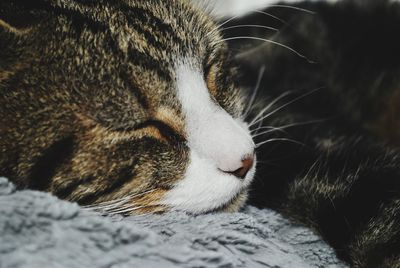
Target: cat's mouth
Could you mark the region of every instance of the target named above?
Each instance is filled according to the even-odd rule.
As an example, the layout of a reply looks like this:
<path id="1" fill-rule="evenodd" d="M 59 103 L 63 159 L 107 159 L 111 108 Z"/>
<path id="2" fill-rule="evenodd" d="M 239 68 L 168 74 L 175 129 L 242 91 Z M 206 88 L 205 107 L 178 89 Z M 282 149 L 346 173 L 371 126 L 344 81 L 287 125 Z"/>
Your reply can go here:
<path id="1" fill-rule="evenodd" d="M 191 158 L 191 162 L 188 167 L 185 177 L 170 190 L 165 195 L 161 203 L 171 210 L 177 210 L 184 211 L 196 214 L 207 213 L 214 211 L 236 211 L 245 203 L 249 186 L 254 177 L 255 171 L 255 162 L 249 170 L 244 178 L 240 179 L 234 175 L 225 173 L 218 170 L 208 161 L 192 153 Z"/>

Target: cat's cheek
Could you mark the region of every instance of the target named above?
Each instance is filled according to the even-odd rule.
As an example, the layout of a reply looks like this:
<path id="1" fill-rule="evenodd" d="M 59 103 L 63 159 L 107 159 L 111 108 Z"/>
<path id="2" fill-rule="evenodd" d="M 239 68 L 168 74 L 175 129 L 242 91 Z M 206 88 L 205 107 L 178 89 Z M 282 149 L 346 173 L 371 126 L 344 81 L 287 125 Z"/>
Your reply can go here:
<path id="1" fill-rule="evenodd" d="M 209 159 L 201 158 L 194 150 L 190 154 L 190 160 L 185 173 L 183 179 L 176 183 L 172 189 L 167 193 L 160 203 L 172 210 L 179 210 L 194 213 L 203 213 L 215 210 L 225 209 L 232 204 L 238 209 L 244 203 L 247 190 L 255 174 L 255 164 L 249 171 L 245 178 L 241 180 L 232 175 L 219 171 Z"/>
<path id="2" fill-rule="evenodd" d="M 251 133 L 250 129 L 250 125 L 245 121 L 241 119 L 234 119 L 239 126 L 245 131 L 249 133 Z"/>

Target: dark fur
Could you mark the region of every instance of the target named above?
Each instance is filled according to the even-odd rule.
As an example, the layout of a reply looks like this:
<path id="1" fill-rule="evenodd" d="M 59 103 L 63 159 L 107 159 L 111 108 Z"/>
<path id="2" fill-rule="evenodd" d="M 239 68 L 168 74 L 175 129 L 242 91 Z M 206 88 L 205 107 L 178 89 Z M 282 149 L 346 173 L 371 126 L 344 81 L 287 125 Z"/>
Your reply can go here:
<path id="1" fill-rule="evenodd" d="M 251 43 L 252 50 L 246 47 L 238 57 L 247 86 L 254 86 L 260 68 L 264 65 L 266 69 L 262 78 L 260 98 L 270 102 L 284 92 L 290 90 L 294 92 L 274 106 L 270 111 L 314 89 L 320 89 L 298 100 L 264 120 L 263 126 L 278 126 L 320 120 L 324 121 L 286 128 L 286 133 L 277 132 L 257 137 L 258 142 L 277 137 L 286 137 L 305 144 L 304 146 L 289 142 L 270 142 L 258 149 L 258 173 L 251 195 L 251 203 L 277 209 L 294 219 L 314 228 L 335 248 L 340 256 L 355 267 L 400 267 L 400 154 L 397 147 L 400 141 L 399 129 L 400 85 L 400 41 L 396 36 L 400 31 L 400 5 L 382 2 L 346 1 L 335 5 L 305 3 L 299 6 L 315 11 L 315 15 L 282 8 L 272 8 L 267 11 L 287 21 L 287 25 L 263 15 L 251 16 L 233 24 L 257 24 L 275 26 L 282 30 L 272 39 L 296 49 L 314 63 L 308 61 L 283 48 L 270 44 Z M 251 32 L 252 36 L 271 38 L 272 34 L 258 29 Z M 242 31 L 224 31 L 229 36 L 248 35 L 250 30 Z M 243 46 L 243 42 L 230 44 L 235 47 Z"/>

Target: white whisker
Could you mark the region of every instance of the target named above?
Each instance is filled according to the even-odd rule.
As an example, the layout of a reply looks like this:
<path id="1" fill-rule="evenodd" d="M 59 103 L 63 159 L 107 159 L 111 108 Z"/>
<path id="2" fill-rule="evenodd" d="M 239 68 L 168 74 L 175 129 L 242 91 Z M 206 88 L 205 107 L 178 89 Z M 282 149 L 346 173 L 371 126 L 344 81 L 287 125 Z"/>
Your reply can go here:
<path id="1" fill-rule="evenodd" d="M 270 43 L 284 48 L 287 49 L 295 54 L 300 57 L 306 60 L 310 63 L 315 63 L 315 62 L 309 59 L 304 55 L 289 46 L 283 44 L 272 40 L 258 37 L 250 36 L 238 36 L 234 37 L 231 37 L 225 38 L 221 40 L 216 41 L 212 44 L 217 44 L 222 42 L 236 40 L 243 40 L 243 39 L 260 41 Z"/>
<path id="2" fill-rule="evenodd" d="M 152 189 L 139 193 L 137 193 L 125 196 L 124 197 L 108 201 L 101 202 L 101 203 L 84 206 L 83 207 L 84 209 L 97 210 L 107 210 L 114 207 L 118 207 L 125 204 L 133 199 L 144 195 L 152 192 L 156 191 L 156 189 Z"/>
<path id="3" fill-rule="evenodd" d="M 255 124 L 260 121 L 265 119 L 286 107 L 301 99 L 306 97 L 323 88 L 321 87 L 322 88 L 318 88 L 304 94 L 285 104 L 281 106 L 269 113 L 260 118 L 255 121 L 251 123 L 251 125 Z"/>
<path id="4" fill-rule="evenodd" d="M 279 31 L 279 29 L 272 27 L 261 25 L 245 24 L 241 25 L 237 25 L 226 27 L 220 30 L 222 31 L 229 30 L 229 29 L 242 28 L 247 28 L 245 27 L 254 28 L 258 28 L 271 30 L 277 32 Z"/>
<path id="5" fill-rule="evenodd" d="M 254 133 L 256 134 L 252 135 L 252 139 L 253 138 L 263 135 L 270 133 L 276 132 L 280 131 L 278 132 L 284 132 L 282 133 L 288 134 L 287 132 L 282 129 L 278 128 L 272 128 L 272 129 L 264 131 L 259 133 Z"/>
<path id="6" fill-rule="evenodd" d="M 284 129 L 281 127 L 265 126 L 261 126 L 257 128 L 250 131 L 250 133 L 253 133 L 258 132 L 258 131 L 267 129 L 268 130 L 274 130 L 278 128 L 279 129 Z"/>
<path id="7" fill-rule="evenodd" d="M 288 128 L 297 126 L 301 126 L 311 124 L 326 122 L 328 119 L 328 118 L 326 119 L 322 119 L 314 120 L 303 122 L 290 124 L 279 127 L 284 129 Z"/>
<path id="8" fill-rule="evenodd" d="M 108 213 L 108 214 L 113 215 L 127 213 L 139 210 L 145 208 L 160 206 L 156 204 L 152 204 L 150 205 L 146 205 L 133 207 L 129 207 L 113 211 Z"/>
<path id="9" fill-rule="evenodd" d="M 268 126 L 260 126 L 260 127 L 250 130 L 250 133 L 256 133 L 261 130 L 268 129 L 273 129 L 276 127 Z"/>
<path id="10" fill-rule="evenodd" d="M 264 9 L 264 10 L 268 8 L 280 8 L 291 9 L 307 13 L 308 13 L 313 15 L 317 13 L 315 12 L 307 9 L 301 8 L 294 6 L 277 4 L 274 4 L 270 5 L 266 5 Z M 234 20 L 243 16 L 244 15 L 239 15 L 231 17 L 215 27 L 215 28 L 205 35 L 207 36 L 222 28 L 222 27 L 233 20 Z M 266 12 L 259 9 L 258 10 L 254 10 L 249 14 L 254 13 L 261 13 L 265 15 L 267 15 L 276 19 L 285 24 L 287 24 L 286 22 L 278 17 Z M 211 7 L 209 1 L 207 8 L 205 9 L 209 10 L 209 14 L 210 12 L 216 7 Z"/>
<path id="11" fill-rule="evenodd" d="M 248 107 L 245 112 L 243 117 L 246 118 L 250 112 L 255 100 L 257 94 L 260 86 L 263 75 L 265 71 L 265 65 L 263 65 L 260 69 L 257 80 L 255 87 L 251 96 L 251 98 L 249 102 Z"/>
<path id="12" fill-rule="evenodd" d="M 105 206 L 110 206 L 116 203 L 122 203 L 128 198 L 126 195 L 125 197 L 109 201 L 102 202 L 97 204 L 87 205 L 82 207 L 85 209 L 99 208 Z"/>
<path id="13" fill-rule="evenodd" d="M 230 22 L 240 17 L 239 15 L 235 16 L 234 16 L 226 20 L 225 21 L 218 25 L 212 30 L 206 34 L 206 37 L 214 33 L 219 30 L 225 25 Z"/>
<path id="14" fill-rule="evenodd" d="M 268 5 L 267 7 L 283 8 L 296 10 L 299 11 L 300 11 L 311 14 L 316 14 L 316 12 L 306 9 L 293 6 L 285 5 L 281 5 L 277 4 L 279 5 Z"/>
<path id="15" fill-rule="evenodd" d="M 326 122 L 328 119 L 328 118 L 326 119 L 322 119 L 309 121 L 297 123 L 290 124 L 277 127 L 267 126 L 256 128 L 258 129 L 251 130 L 251 132 L 254 132 L 260 130 L 267 129 L 278 128 L 283 130 L 291 127 L 301 126 L 310 124 Z"/>
<path id="16" fill-rule="evenodd" d="M 294 143 L 302 146 L 306 146 L 305 144 L 291 139 L 283 138 L 273 138 L 275 139 L 271 139 L 258 143 L 257 145 L 256 143 L 256 148 L 262 147 L 261 146 L 271 142 L 281 141 L 285 141 Z"/>
<path id="17" fill-rule="evenodd" d="M 255 10 L 252 12 L 262 14 L 273 18 L 279 21 L 284 24 L 288 24 L 287 23 L 285 20 L 281 19 L 278 17 L 270 13 L 263 11 L 259 10 Z"/>
<path id="18" fill-rule="evenodd" d="M 256 120 L 258 120 L 264 113 L 265 112 L 269 109 L 276 103 L 283 98 L 292 93 L 292 91 L 286 91 L 280 95 L 271 102 L 256 115 L 249 124 L 250 127 L 254 125 Z"/>
<path id="19" fill-rule="evenodd" d="M 225 21 L 218 25 L 212 30 L 205 35 L 208 36 L 214 33 L 222 28 L 223 26 L 236 19 L 242 17 L 242 15 L 237 15 L 225 20 Z M 253 13 L 258 13 L 266 15 L 271 17 L 281 22 L 286 25 L 287 24 L 286 21 L 283 20 L 278 17 L 266 12 L 259 10 L 254 10 Z"/>

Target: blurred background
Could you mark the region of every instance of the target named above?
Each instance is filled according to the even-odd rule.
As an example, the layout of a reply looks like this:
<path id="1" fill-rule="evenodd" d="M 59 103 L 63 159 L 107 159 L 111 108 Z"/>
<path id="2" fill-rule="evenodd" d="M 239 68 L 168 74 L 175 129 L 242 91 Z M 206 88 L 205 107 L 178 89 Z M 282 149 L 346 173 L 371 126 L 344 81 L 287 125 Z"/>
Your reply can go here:
<path id="1" fill-rule="evenodd" d="M 239 83 L 248 90 L 250 96 L 255 96 L 254 111 L 262 109 L 261 105 L 272 102 L 287 93 L 289 96 L 277 102 L 276 107 L 285 105 L 284 109 L 279 110 L 262 123 L 267 126 L 280 126 L 312 121 L 319 122 L 287 129 L 285 133 L 276 134 L 278 138 L 289 138 L 308 144 L 313 144 L 315 140 L 334 135 L 335 137 L 368 136 L 377 137 L 384 142 L 397 147 L 400 143 L 400 37 L 400 2 L 377 0 L 343 0 L 332 3 L 321 1 L 301 1 L 297 3 L 282 3 L 265 9 L 250 13 L 243 17 L 223 22 L 223 33 L 230 46 L 240 76 Z M 260 148 L 260 173 L 270 177 L 281 178 L 273 182 L 257 181 L 255 187 L 271 200 L 257 199 L 257 193 L 252 194 L 255 203 L 262 201 L 266 205 L 274 207 L 280 205 L 269 203 L 280 199 L 276 195 L 280 186 L 276 185 L 280 180 L 284 185 L 285 167 L 291 162 L 294 177 L 304 163 L 298 163 L 304 153 L 298 145 L 289 143 L 270 144 Z M 256 143 L 267 139 L 267 135 L 257 135 Z M 250 112 L 250 118 L 257 115 Z"/>

